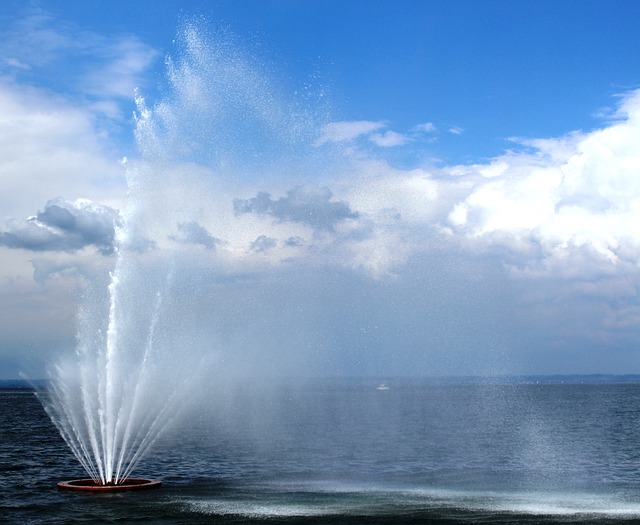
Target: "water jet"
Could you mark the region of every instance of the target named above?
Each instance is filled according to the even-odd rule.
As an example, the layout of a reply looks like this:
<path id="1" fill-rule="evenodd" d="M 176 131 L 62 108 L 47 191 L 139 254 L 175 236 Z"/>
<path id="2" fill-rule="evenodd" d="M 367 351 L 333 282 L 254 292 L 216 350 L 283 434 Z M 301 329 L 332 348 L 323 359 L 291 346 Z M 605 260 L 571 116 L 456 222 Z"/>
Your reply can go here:
<path id="1" fill-rule="evenodd" d="M 102 484 L 90 478 L 86 479 L 80 479 L 61 482 L 57 484 L 59 490 L 64 491 L 99 492 L 118 492 L 140 490 L 159 488 L 163 483 L 159 480 L 154 480 L 143 478 L 125 478 L 122 482 Z"/>
<path id="2" fill-rule="evenodd" d="M 219 320 L 203 322 L 210 302 L 217 308 L 214 268 L 224 276 L 237 274 L 233 258 L 249 249 L 248 238 L 239 240 L 229 255 L 214 247 L 220 241 L 207 228 L 223 228 L 231 199 L 209 189 L 222 187 L 226 177 L 281 171 L 277 152 L 302 150 L 308 135 L 295 131 L 305 128 L 281 108 L 266 78 L 227 41 L 213 41 L 195 24 L 187 23 L 178 36 L 177 58 L 168 60 L 166 95 L 156 103 L 147 104 L 142 96 L 136 95 L 135 135 L 139 156 L 126 164 L 127 195 L 113 228 L 113 260 L 110 272 L 94 271 L 85 279 L 77 316 L 77 344 L 48 367 L 48 385 L 37 392 L 41 403 L 86 474 L 87 478 L 58 483 L 59 490 L 96 491 L 135 490 L 159 486 L 160 482 L 130 476 L 164 433 L 178 427 L 179 420 L 195 399 L 199 382 L 212 377 L 214 363 L 226 364 L 225 351 L 210 342 L 221 338 L 217 332 L 226 316 L 224 309 Z M 285 164 L 292 162 L 288 153 Z"/>

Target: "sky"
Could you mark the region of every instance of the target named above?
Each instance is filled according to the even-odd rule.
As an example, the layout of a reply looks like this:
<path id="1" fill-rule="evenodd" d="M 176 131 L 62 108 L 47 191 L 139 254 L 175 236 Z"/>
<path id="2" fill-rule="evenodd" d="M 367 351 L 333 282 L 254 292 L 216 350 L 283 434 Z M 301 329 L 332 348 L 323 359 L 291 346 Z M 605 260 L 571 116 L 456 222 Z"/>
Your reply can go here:
<path id="1" fill-rule="evenodd" d="M 640 373 L 640 35 L 640 4 L 634 1 L 331 1 L 159 1 L 2 1 L 0 11 L 0 379 L 42 376 L 48 363 L 77 346 L 90 285 L 105 287 L 121 252 L 140 258 L 135 267 L 156 274 L 170 266 L 175 324 L 171 340 L 178 353 L 212 354 L 212 374 L 242 370 L 252 374 L 389 377 L 450 375 Z"/>

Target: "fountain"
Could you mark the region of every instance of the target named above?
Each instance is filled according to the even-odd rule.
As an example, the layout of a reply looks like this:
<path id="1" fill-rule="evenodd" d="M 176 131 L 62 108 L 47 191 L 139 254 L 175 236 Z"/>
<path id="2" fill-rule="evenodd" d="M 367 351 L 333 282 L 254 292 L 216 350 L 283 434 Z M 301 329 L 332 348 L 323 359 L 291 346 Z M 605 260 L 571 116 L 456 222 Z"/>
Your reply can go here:
<path id="1" fill-rule="evenodd" d="M 205 287 L 193 262 L 205 255 L 214 259 L 217 239 L 199 224 L 215 229 L 216 216 L 203 213 L 211 208 L 211 189 L 226 178 L 255 172 L 259 166 L 264 176 L 273 162 L 274 143 L 286 142 L 290 154 L 305 127 L 293 122 L 290 109 L 283 111 L 274 91 L 254 61 L 241 54 L 227 36 L 213 40 L 195 24 L 186 23 L 177 37 L 178 59 L 167 59 L 168 87 L 159 103 L 149 107 L 138 94 L 135 133 L 140 157 L 127 164 L 128 197 L 115 231 L 115 265 L 108 278 L 89 279 L 78 315 L 77 345 L 73 354 L 50 367 L 50 388 L 37 393 L 46 411 L 90 478 L 59 483 L 60 490 L 89 491 L 117 491 L 159 487 L 161 482 L 131 476 L 134 470 L 166 429 L 173 425 L 190 398 L 189 389 L 197 388 L 196 371 L 207 370 L 212 350 L 207 337 L 197 333 L 200 313 L 193 294 Z M 188 235 L 196 227 L 211 242 L 196 241 Z M 189 250 L 201 249 L 197 258 Z"/>
<path id="2" fill-rule="evenodd" d="M 162 481 L 142 478 L 127 478 L 116 484 L 102 484 L 91 479 L 82 479 L 63 482 L 59 482 L 57 486 L 59 490 L 64 491 L 103 492 L 118 492 L 158 488 L 162 485 Z"/>

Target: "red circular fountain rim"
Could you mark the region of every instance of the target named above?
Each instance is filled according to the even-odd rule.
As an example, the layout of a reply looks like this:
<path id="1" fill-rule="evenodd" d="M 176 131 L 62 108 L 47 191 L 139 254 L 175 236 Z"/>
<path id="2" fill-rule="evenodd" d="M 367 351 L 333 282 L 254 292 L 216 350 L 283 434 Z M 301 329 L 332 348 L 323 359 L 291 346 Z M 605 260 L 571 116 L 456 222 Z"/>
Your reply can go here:
<path id="1" fill-rule="evenodd" d="M 162 485 L 162 481 L 142 478 L 127 478 L 119 484 L 110 484 L 104 485 L 97 483 L 92 479 L 80 479 L 61 482 L 57 484 L 59 490 L 72 491 L 101 492 L 117 492 L 139 490 L 157 488 Z"/>

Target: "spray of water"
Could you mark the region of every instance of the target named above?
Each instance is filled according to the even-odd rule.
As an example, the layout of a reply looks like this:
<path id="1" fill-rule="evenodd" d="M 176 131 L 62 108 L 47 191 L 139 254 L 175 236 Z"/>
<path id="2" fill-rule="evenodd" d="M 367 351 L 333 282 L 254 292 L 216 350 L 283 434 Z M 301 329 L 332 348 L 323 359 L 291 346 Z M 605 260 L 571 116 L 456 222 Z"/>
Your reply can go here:
<path id="1" fill-rule="evenodd" d="M 125 480 L 189 401 L 188 389 L 197 388 L 198 377 L 206 376 L 210 355 L 221 350 L 206 345 L 206 338 L 198 334 L 199 296 L 208 293 L 199 273 L 184 261 L 192 259 L 187 252 L 194 246 L 178 236 L 181 225 L 201 225 L 207 218 L 208 200 L 220 179 L 233 176 L 257 177 L 276 161 L 274 151 L 290 153 L 307 140 L 301 107 L 281 104 L 277 90 L 254 60 L 243 54 L 227 35 L 209 35 L 196 24 L 186 23 L 177 37 L 177 58 L 167 58 L 167 87 L 158 103 L 148 106 L 141 94 L 137 94 L 136 136 L 140 157 L 127 163 L 128 198 L 115 232 L 116 260 L 108 281 L 90 283 L 79 312 L 77 346 L 73 355 L 61 360 L 50 368 L 50 389 L 39 394 L 44 407 L 82 466 L 97 484 L 119 484 Z M 207 256 L 213 258 L 214 241 L 209 242 Z"/>

